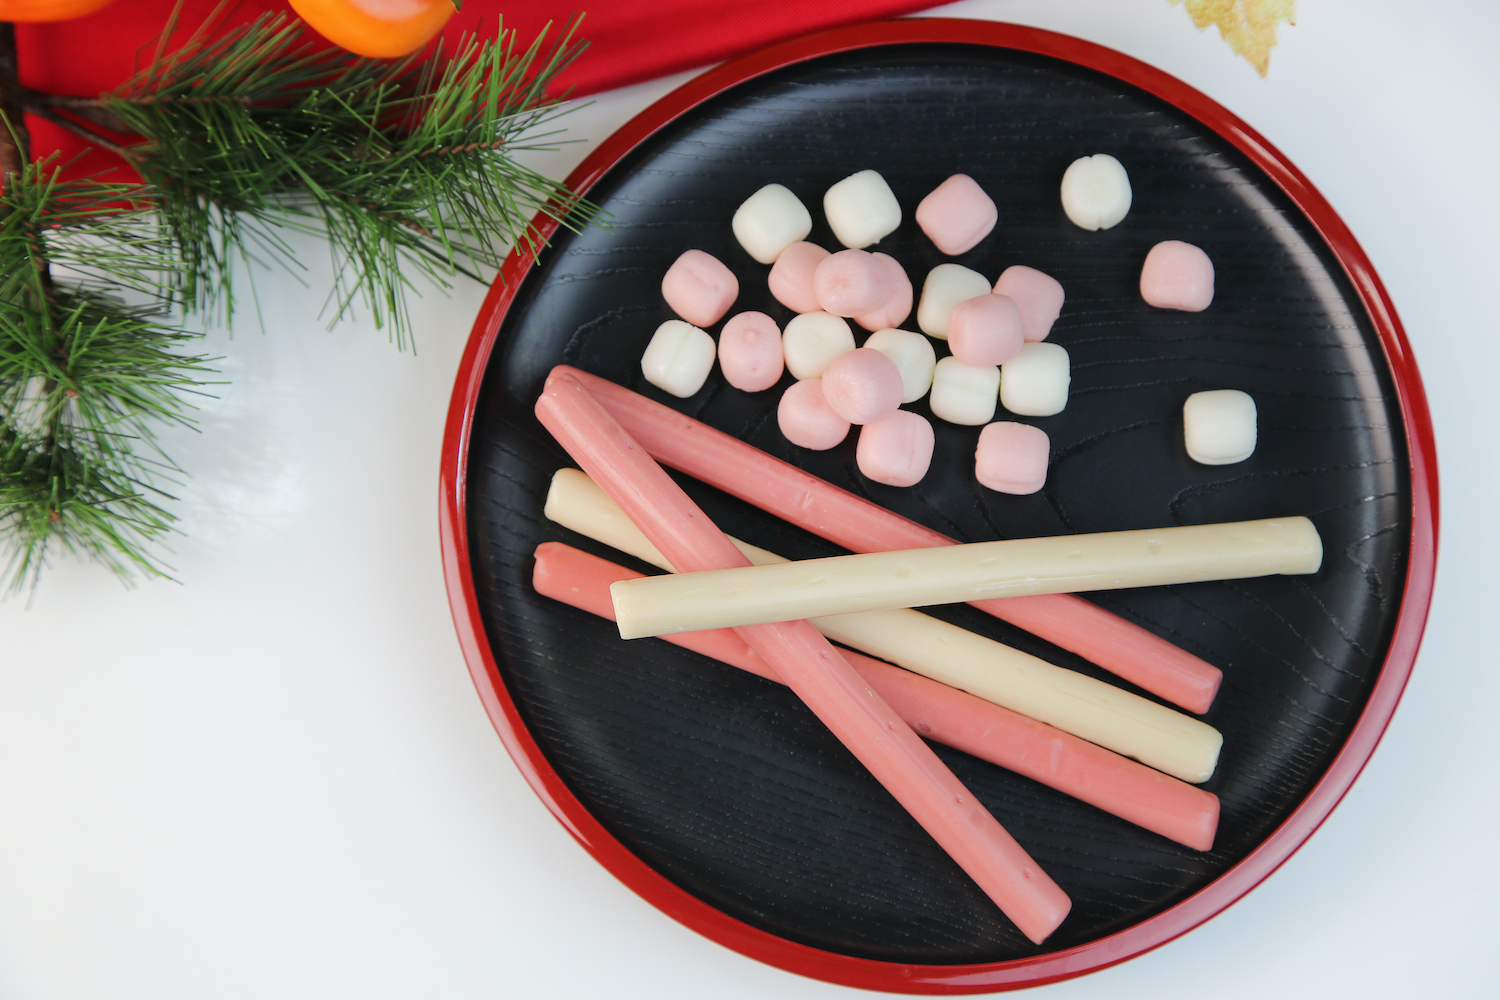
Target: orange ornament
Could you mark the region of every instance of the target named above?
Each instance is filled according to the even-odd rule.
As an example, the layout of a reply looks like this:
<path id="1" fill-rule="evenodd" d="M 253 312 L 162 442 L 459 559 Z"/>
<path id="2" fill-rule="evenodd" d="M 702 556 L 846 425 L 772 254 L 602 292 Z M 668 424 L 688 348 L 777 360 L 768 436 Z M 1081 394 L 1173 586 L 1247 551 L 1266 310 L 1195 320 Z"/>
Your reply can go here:
<path id="1" fill-rule="evenodd" d="M 419 49 L 438 33 L 455 11 L 453 0 L 289 0 L 292 7 L 305 22 L 330 41 L 357 55 L 380 58 L 404 56 Z"/>
<path id="2" fill-rule="evenodd" d="M 70 20 L 87 15 L 107 5 L 113 0 L 0 0 L 0 21 L 11 22 L 45 22 Z"/>

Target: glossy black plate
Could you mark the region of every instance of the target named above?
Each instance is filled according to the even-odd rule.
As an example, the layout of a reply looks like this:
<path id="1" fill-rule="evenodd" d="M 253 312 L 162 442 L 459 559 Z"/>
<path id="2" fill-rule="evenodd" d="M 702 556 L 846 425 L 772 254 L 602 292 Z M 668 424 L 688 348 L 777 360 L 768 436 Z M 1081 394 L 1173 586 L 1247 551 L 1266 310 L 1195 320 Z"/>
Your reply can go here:
<path id="1" fill-rule="evenodd" d="M 636 887 L 650 898 L 691 899 L 787 948 L 778 965 L 889 990 L 924 986 L 819 972 L 809 955 L 832 956 L 846 968 L 944 968 L 1059 969 L 1038 960 L 1089 948 L 1182 907 L 1266 846 L 1309 799 L 1361 723 L 1401 621 L 1415 524 L 1427 541 L 1426 486 L 1416 490 L 1402 387 L 1416 376 L 1392 367 L 1391 338 L 1325 233 L 1237 134 L 1129 82 L 1095 46 L 1019 44 L 995 24 L 938 35 L 930 23 L 901 44 L 840 45 L 724 86 L 653 131 L 643 127 L 586 193 L 610 212 L 613 228 L 558 234 L 535 266 L 486 305 L 460 419 L 467 422 L 456 452 L 467 596 L 494 689 L 486 699 L 539 792 L 587 814 L 619 848 L 681 892 Z M 1195 852 L 1000 769 L 939 746 L 938 752 L 1075 901 L 1071 916 L 1042 947 L 1028 942 L 787 690 L 653 640 L 622 642 L 611 624 L 536 596 L 529 583 L 535 545 L 557 539 L 628 562 L 543 520 L 541 504 L 552 471 L 570 462 L 531 414 L 545 375 L 561 362 L 616 380 L 914 519 L 967 541 L 1305 514 L 1316 522 L 1327 554 L 1319 574 L 1113 593 L 1091 598 L 1223 668 L 1225 684 L 1206 720 L 1225 733 L 1223 758 L 1208 787 L 1223 801 L 1219 838 L 1211 853 Z M 742 284 L 736 307 L 791 317 L 766 291 L 766 271 L 736 244 L 728 223 L 737 205 L 768 181 L 788 185 L 814 212 L 813 242 L 838 249 L 819 211 L 824 189 L 864 167 L 880 170 L 902 203 L 906 220 L 876 248 L 899 259 L 915 282 L 948 258 L 994 277 L 1009 264 L 1029 264 L 1059 278 L 1069 298 L 1050 338 L 1070 351 L 1073 377 L 1069 406 L 1057 417 L 1025 418 L 1050 434 L 1053 457 L 1046 488 L 1026 498 L 985 491 L 972 478 L 976 429 L 939 422 L 933 470 L 912 490 L 874 485 L 856 471 L 851 438 L 828 453 L 788 445 L 775 427 L 776 390 L 746 395 L 714 376 L 695 397 L 678 401 L 643 382 L 638 357 L 658 323 L 673 317 L 660 295 L 660 276 L 690 246 L 723 259 Z M 1181 404 L 1192 391 L 1245 389 L 1259 405 L 1259 447 L 1246 463 L 1211 468 L 1188 460 L 1182 443 Z M 1000 225 L 960 258 L 939 255 L 911 219 L 919 199 L 953 172 L 971 174 L 999 204 Z M 1157 310 L 1142 303 L 1136 282 L 1148 248 L 1169 238 L 1203 246 L 1218 269 L 1215 303 L 1199 315 Z M 1076 156 L 1111 152 L 1129 169 L 1135 204 L 1120 226 L 1094 234 L 1069 224 L 1059 205 L 1058 180 Z M 834 554 L 834 547 L 688 480 L 684 484 L 724 529 L 792 557 Z M 939 610 L 940 616 L 1088 674 L 1098 668 L 968 608 Z M 1295 849 L 1352 781 L 1369 750 L 1362 748 L 1324 808 L 1238 895 Z M 1076 966 L 1098 966 L 1159 943 L 1228 904 L 1221 900 L 1180 927 Z"/>

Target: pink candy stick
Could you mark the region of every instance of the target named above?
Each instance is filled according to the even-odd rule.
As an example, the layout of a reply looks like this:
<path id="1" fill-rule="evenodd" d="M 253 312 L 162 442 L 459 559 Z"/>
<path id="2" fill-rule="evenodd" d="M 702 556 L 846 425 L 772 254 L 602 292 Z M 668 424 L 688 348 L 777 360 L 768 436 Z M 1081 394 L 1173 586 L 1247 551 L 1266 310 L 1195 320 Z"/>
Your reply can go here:
<path id="1" fill-rule="evenodd" d="M 604 379 L 565 365 L 553 370 L 573 373 L 648 452 L 665 464 L 857 553 L 957 544 L 952 539 L 821 480 L 746 443 Z M 1071 595 L 1042 595 L 971 602 L 974 606 L 1081 656 L 1128 681 L 1190 711 L 1201 713 L 1208 709 L 1223 677 L 1218 669 L 1161 638 L 1085 600 Z"/>
<path id="2" fill-rule="evenodd" d="M 948 686 L 874 658 L 841 648 L 839 653 L 911 727 L 924 736 L 1020 774 L 1198 851 L 1211 849 L 1220 810 L 1217 796 L 1081 739 Z M 609 584 L 643 575 L 562 543 L 548 542 L 537 547 L 533 582 L 538 593 L 609 620 L 615 620 Z M 782 679 L 731 629 L 715 629 L 660 637 L 682 647 L 779 683 Z"/>
<path id="3" fill-rule="evenodd" d="M 1068 898 L 896 713 L 877 696 L 822 635 L 805 620 L 744 627 L 734 630 L 760 655 L 888 791 L 1031 940 L 1039 944 L 1059 925 L 1071 907 Z M 681 572 L 745 566 L 748 560 L 573 376 L 554 370 L 535 407 L 538 418 L 582 468 L 629 516 L 669 562 Z"/>

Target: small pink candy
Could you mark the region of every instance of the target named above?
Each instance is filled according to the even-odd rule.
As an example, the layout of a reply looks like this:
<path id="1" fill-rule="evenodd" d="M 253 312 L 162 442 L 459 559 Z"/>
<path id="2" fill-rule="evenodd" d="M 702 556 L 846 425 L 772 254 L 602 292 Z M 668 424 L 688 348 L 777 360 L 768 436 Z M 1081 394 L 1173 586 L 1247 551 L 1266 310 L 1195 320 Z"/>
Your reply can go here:
<path id="1" fill-rule="evenodd" d="M 830 255 L 828 251 L 815 244 L 803 241 L 792 244 L 783 250 L 770 270 L 767 281 L 773 297 L 788 308 L 798 313 L 821 311 L 814 289 L 813 278 L 819 264 Z"/>
<path id="2" fill-rule="evenodd" d="M 855 317 L 856 322 L 865 329 L 872 331 L 899 327 L 911 313 L 913 302 L 913 290 L 911 282 L 904 269 L 894 258 L 882 253 L 871 254 L 885 270 L 891 293 L 884 304 L 872 312 Z"/>
<path id="3" fill-rule="evenodd" d="M 867 313 L 881 307 L 890 297 L 893 290 L 890 286 L 886 269 L 869 252 L 858 249 L 847 249 L 832 254 L 818 264 L 813 278 L 814 292 L 820 307 L 831 314 L 847 318 Z"/>
<path id="4" fill-rule="evenodd" d="M 836 446 L 847 436 L 851 425 L 831 409 L 825 399 L 820 378 L 810 378 L 793 383 L 783 394 L 778 405 L 778 424 L 785 438 L 795 445 L 813 450 L 827 450 Z"/>
<path id="5" fill-rule="evenodd" d="M 1208 255 L 1199 247 L 1180 241 L 1163 241 L 1149 251 L 1142 269 L 1140 283 L 1142 297 L 1149 304 L 1156 307 L 1198 312 L 1208 307 L 1214 297 L 1214 267 Z"/>
<path id="6" fill-rule="evenodd" d="M 705 327 L 717 322 L 728 310 L 738 295 L 738 283 L 733 273 L 718 259 L 701 250 L 691 249 L 682 254 L 667 271 L 662 282 L 662 294 L 668 305 L 683 319 L 694 326 Z"/>
<path id="7" fill-rule="evenodd" d="M 994 287 L 994 292 L 1011 298 L 1021 311 L 1024 340 L 1030 343 L 1044 341 L 1059 314 L 1065 299 L 1064 289 L 1056 279 L 1038 270 L 1020 265 L 1009 267 L 1001 274 Z"/>
<path id="8" fill-rule="evenodd" d="M 1022 495 L 1034 493 L 1044 486 L 1049 457 L 1050 443 L 1047 434 L 1035 426 L 1014 422 L 993 422 L 984 427 L 980 433 L 976 451 L 976 479 L 985 487 L 999 492 Z"/>
<path id="9" fill-rule="evenodd" d="M 901 403 L 904 387 L 899 369 L 887 355 L 873 348 L 860 348 L 840 355 L 831 361 L 825 369 L 821 379 L 824 396 L 831 410 L 850 424 L 869 424 L 883 419 L 895 411 Z"/>
<path id="10" fill-rule="evenodd" d="M 953 356 L 966 365 L 978 367 L 1003 364 L 1019 353 L 1025 342 L 1023 334 L 1023 317 L 1017 304 L 1007 296 L 992 293 L 962 301 L 950 313 L 948 323 L 948 343 Z"/>
<path id="11" fill-rule="evenodd" d="M 724 324 L 718 341 L 718 359 L 725 378 L 735 388 L 749 392 L 757 392 L 772 387 L 781 377 L 784 367 L 781 332 L 774 320 L 762 312 L 747 311 L 735 315 Z"/>
<path id="12" fill-rule="evenodd" d="M 973 248 L 993 229 L 998 217 L 995 203 L 970 176 L 957 174 L 950 177 L 925 197 L 916 209 L 915 218 L 920 227 L 942 253 L 952 256 L 961 254 Z"/>
<path id="13" fill-rule="evenodd" d="M 906 410 L 898 410 L 889 416 L 861 428 L 856 448 L 856 462 L 862 474 L 873 481 L 897 487 L 909 487 L 919 482 L 929 469 L 934 449 L 934 432 L 930 423 L 919 414 Z"/>

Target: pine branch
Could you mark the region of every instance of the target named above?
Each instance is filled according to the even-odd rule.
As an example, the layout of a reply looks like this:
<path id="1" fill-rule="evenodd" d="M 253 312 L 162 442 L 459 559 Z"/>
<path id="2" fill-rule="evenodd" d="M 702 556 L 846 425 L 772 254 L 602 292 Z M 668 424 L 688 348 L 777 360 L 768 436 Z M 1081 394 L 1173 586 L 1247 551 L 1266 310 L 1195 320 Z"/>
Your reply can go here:
<path id="1" fill-rule="evenodd" d="M 12 590 L 34 583 L 50 552 L 63 550 L 97 559 L 121 574 L 167 575 L 154 552 L 174 520 L 158 503 L 177 469 L 156 445 L 154 428 L 164 422 L 191 423 L 183 392 L 203 385 L 207 359 L 179 353 L 193 335 L 161 324 L 153 307 L 129 307 L 109 292 L 117 289 L 160 290 L 161 274 L 174 266 L 167 243 L 151 230 L 150 215 L 127 206 L 139 189 L 90 181 L 62 183 L 55 159 L 11 175 L 0 199 L 0 532 L 13 543 L 8 572 Z"/>
<path id="2" fill-rule="evenodd" d="M 547 87 L 581 50 L 572 26 L 550 44 L 546 32 L 522 50 L 510 31 L 493 41 L 465 40 L 450 57 L 440 52 L 430 60 L 372 60 L 306 45 L 296 23 L 270 14 L 247 26 L 222 33 L 208 26 L 106 99 L 105 108 L 147 141 L 131 148 L 132 160 L 159 193 L 160 212 L 179 246 L 184 266 L 176 300 L 188 309 L 233 311 L 232 267 L 255 244 L 289 264 L 279 230 L 312 231 L 328 237 L 335 262 L 334 321 L 360 301 L 403 347 L 411 336 L 405 297 L 418 274 L 442 288 L 458 273 L 481 278 L 498 270 L 510 243 L 530 240 L 530 220 L 539 210 L 580 226 L 593 211 L 559 184 L 513 161 L 519 150 L 548 148 L 536 133 L 565 109 L 546 95 Z"/>

